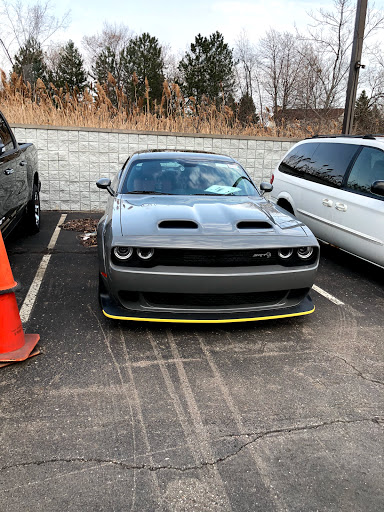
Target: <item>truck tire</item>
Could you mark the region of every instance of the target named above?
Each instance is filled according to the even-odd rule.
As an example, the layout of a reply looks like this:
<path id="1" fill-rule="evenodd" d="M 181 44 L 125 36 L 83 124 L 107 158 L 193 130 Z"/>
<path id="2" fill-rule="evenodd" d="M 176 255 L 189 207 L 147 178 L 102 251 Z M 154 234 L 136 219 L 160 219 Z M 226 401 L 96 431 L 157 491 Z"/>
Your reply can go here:
<path id="1" fill-rule="evenodd" d="M 40 205 L 40 199 L 39 188 L 37 184 L 33 184 L 33 191 L 31 200 L 28 203 L 26 210 L 26 226 L 30 234 L 34 234 L 40 231 L 40 212 L 41 214 Z"/>

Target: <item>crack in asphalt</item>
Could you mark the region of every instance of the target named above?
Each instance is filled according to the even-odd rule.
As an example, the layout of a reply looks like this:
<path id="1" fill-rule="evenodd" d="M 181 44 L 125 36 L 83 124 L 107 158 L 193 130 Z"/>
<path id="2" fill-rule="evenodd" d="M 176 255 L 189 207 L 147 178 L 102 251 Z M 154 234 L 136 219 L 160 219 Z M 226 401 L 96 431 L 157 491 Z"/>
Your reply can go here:
<path id="1" fill-rule="evenodd" d="M 151 471 L 170 470 L 183 472 L 202 469 L 205 467 L 214 466 L 219 463 L 223 462 L 239 454 L 246 447 L 266 437 L 281 434 L 288 434 L 303 431 L 317 429 L 338 424 L 349 424 L 365 422 L 371 422 L 377 425 L 384 426 L 384 418 L 375 416 L 371 418 L 364 418 L 347 420 L 339 419 L 320 423 L 294 427 L 289 427 L 264 431 L 265 432 L 255 432 L 235 434 L 229 434 L 221 438 L 227 438 L 252 437 L 254 438 L 244 443 L 234 451 L 216 459 L 211 461 L 204 461 L 199 464 L 181 467 L 169 465 L 156 465 L 141 464 L 135 465 L 112 459 L 90 458 L 81 457 L 71 458 L 55 458 L 51 459 L 16 463 L 16 464 L 0 467 L 0 471 L 4 471 L 21 467 L 36 466 L 63 462 L 64 463 L 94 463 L 117 466 L 127 470 L 146 470 Z"/>
<path id="2" fill-rule="evenodd" d="M 342 361 L 346 364 L 356 372 L 358 376 L 365 380 L 375 384 L 378 384 L 384 386 L 384 382 L 376 379 L 371 378 L 363 374 L 364 373 L 360 370 L 349 361 L 337 354 L 329 352 L 326 352 L 327 354 L 336 358 Z"/>
<path id="3" fill-rule="evenodd" d="M 288 427 L 277 429 L 270 430 L 263 432 L 251 432 L 235 434 L 228 434 L 224 436 L 221 436 L 221 438 L 229 438 L 246 437 L 257 436 L 251 442 L 257 441 L 259 439 L 267 436 L 271 436 L 277 434 L 281 434 L 304 431 L 309 430 L 314 430 L 322 427 L 331 426 L 337 424 L 351 424 L 365 422 L 372 422 L 379 425 L 384 425 L 384 419 L 377 416 L 370 418 L 364 418 L 352 419 L 348 420 L 338 419 L 320 423 L 294 427 Z"/>

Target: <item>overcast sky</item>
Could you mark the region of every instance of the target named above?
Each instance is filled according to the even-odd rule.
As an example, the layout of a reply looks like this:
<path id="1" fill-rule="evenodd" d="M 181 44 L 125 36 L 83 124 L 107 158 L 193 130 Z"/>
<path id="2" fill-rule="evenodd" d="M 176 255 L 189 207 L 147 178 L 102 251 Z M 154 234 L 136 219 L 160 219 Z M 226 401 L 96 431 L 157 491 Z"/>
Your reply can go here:
<path id="1" fill-rule="evenodd" d="M 71 38 L 80 48 L 82 36 L 101 32 L 104 20 L 113 23 L 124 23 L 137 35 L 145 31 L 158 38 L 161 43 L 169 44 L 175 54 L 184 52 L 198 33 L 207 36 L 217 30 L 223 33 L 225 41 L 233 46 L 242 29 L 246 30 L 251 41 L 256 42 L 271 26 L 279 31 L 294 30 L 294 23 L 303 31 L 309 20 L 308 11 L 322 8 L 331 9 L 334 2 L 327 0 L 321 2 L 314 0 L 195 0 L 187 3 L 182 0 L 88 0 L 66 1 L 50 0 L 58 17 L 71 9 L 71 23 L 68 29 L 57 36 L 57 40 L 64 42 Z M 375 4 L 377 8 L 384 9 L 384 0 L 376 0 Z M 369 0 L 368 4 L 372 6 L 373 2 Z"/>
<path id="2" fill-rule="evenodd" d="M 198 33 L 207 36 L 217 30 L 223 33 L 226 42 L 233 44 L 242 29 L 246 29 L 251 39 L 255 41 L 271 26 L 279 30 L 291 30 L 295 22 L 299 25 L 305 25 L 307 18 L 306 11 L 318 8 L 331 2 L 321 2 L 309 0 L 290 1 L 286 0 L 221 0 L 196 0 L 188 3 L 181 0 L 124 0 L 82 0 L 82 2 L 69 1 L 60 3 L 59 13 L 71 8 L 73 22 L 64 35 L 80 42 L 83 34 L 92 34 L 101 30 L 103 21 L 127 24 L 136 35 L 146 31 L 158 38 L 160 42 L 170 44 L 175 53 L 186 49 Z"/>
<path id="3" fill-rule="evenodd" d="M 71 9 L 72 13 L 72 22 L 65 34 L 66 39 L 70 37 L 80 44 L 82 35 L 94 33 L 101 30 L 103 21 L 122 23 L 127 25 L 137 34 L 148 32 L 158 38 L 160 42 L 170 44 L 175 53 L 179 50 L 184 51 L 198 33 L 207 36 L 217 30 L 223 33 L 226 42 L 233 44 L 243 28 L 247 31 L 250 39 L 256 42 L 268 28 L 272 27 L 278 30 L 293 30 L 294 23 L 303 28 L 308 22 L 307 11 L 323 8 L 332 8 L 333 1 L 299 0 L 196 0 L 188 2 L 181 0 L 107 0 L 84 0 L 60 2 L 60 12 Z M 375 6 L 384 9 L 384 0 L 376 0 Z M 373 1 L 369 0 L 368 4 L 372 5 Z"/>

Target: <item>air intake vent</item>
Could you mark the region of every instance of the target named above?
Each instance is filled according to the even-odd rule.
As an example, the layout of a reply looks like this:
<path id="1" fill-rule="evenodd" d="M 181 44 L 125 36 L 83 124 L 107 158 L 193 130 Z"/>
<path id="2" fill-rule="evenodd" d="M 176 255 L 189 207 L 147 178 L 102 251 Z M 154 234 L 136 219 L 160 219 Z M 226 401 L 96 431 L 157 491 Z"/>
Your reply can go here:
<path id="1" fill-rule="evenodd" d="M 198 224 L 192 221 L 182 220 L 167 220 L 166 221 L 162 221 L 158 224 L 159 228 L 173 229 L 198 229 Z"/>
<path id="2" fill-rule="evenodd" d="M 237 224 L 237 228 L 240 229 L 271 229 L 272 226 L 267 222 L 261 221 L 242 221 Z"/>

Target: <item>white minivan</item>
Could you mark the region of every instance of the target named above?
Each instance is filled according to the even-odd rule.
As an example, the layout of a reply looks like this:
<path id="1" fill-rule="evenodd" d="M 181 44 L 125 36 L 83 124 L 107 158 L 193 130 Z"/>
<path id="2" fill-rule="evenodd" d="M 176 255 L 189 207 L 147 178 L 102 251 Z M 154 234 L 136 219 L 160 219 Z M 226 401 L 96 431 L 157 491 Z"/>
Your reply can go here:
<path id="1" fill-rule="evenodd" d="M 384 136 L 318 136 L 299 142 L 292 147 L 280 163 L 272 176 L 273 189 L 271 200 L 293 214 L 310 228 L 317 238 L 331 244 L 372 263 L 384 267 Z"/>

